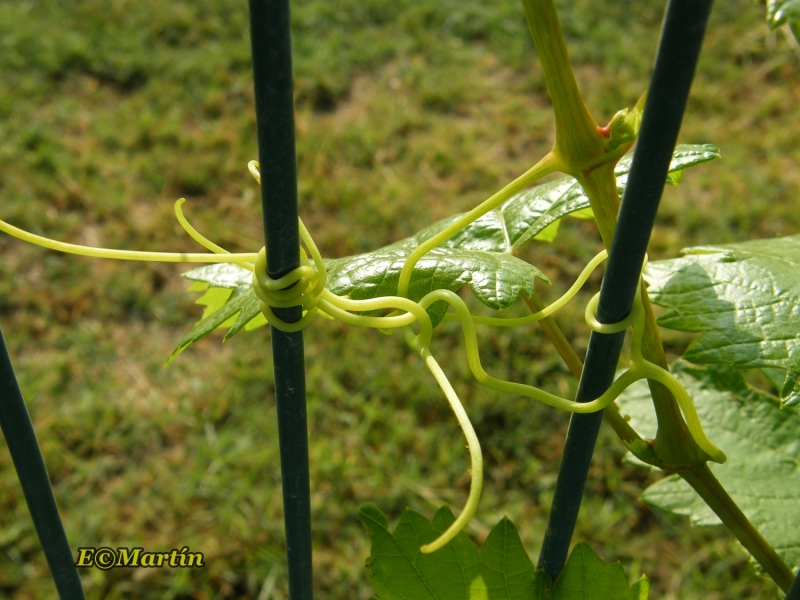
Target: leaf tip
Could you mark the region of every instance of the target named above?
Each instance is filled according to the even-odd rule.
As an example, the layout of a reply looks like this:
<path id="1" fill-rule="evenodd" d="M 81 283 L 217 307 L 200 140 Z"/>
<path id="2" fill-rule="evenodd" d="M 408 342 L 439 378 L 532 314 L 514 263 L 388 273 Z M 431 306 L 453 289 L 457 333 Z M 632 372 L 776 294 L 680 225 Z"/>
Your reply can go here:
<path id="1" fill-rule="evenodd" d="M 646 575 L 642 575 L 640 579 L 635 582 L 631 588 L 628 598 L 631 600 L 648 600 L 650 588 L 649 581 Z"/>
<path id="2" fill-rule="evenodd" d="M 367 529 L 372 533 L 380 529 L 384 529 L 388 531 L 389 524 L 388 519 L 384 513 L 374 505 L 365 505 L 359 508 L 359 517 L 366 529 Z"/>
<path id="3" fill-rule="evenodd" d="M 445 504 L 438 509 L 435 514 L 432 521 L 433 528 L 436 533 L 444 532 L 455 520 L 455 517 L 449 505 Z"/>
<path id="4" fill-rule="evenodd" d="M 171 364 L 178 355 L 182 353 L 182 351 L 188 346 L 179 345 L 172 353 L 164 364 L 162 368 L 165 369 Z"/>

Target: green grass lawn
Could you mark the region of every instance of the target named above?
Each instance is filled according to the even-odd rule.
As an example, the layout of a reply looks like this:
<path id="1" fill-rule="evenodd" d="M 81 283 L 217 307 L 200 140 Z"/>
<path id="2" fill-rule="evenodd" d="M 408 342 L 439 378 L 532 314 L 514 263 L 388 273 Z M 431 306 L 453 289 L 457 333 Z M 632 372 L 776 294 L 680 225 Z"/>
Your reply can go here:
<path id="1" fill-rule="evenodd" d="M 140 546 L 157 552 L 187 546 L 206 555 L 205 569 L 82 570 L 89 598 L 218 598 L 287 599 L 282 510 L 269 333 L 265 328 L 222 344 L 220 335 L 205 339 L 163 370 L 164 361 L 202 313 L 181 274 L 189 266 L 115 262 L 60 255 L 2 236 L 0 240 L 0 324 L 33 419 L 72 546 Z M 255 251 L 263 244 L 258 191 L 245 166 L 256 154 L 247 6 L 243 1 L 86 0 L 79 2 L 0 2 L 0 218 L 33 232 L 74 243 L 143 250 L 199 251 L 171 214 L 174 200 L 186 196 L 186 216 L 203 234 L 231 251 Z M 293 6 L 301 216 L 327 258 L 359 253 L 395 241 L 440 218 L 473 206 L 536 162 L 553 144 L 554 130 L 545 85 L 518 1 L 298 0 Z M 366 600 L 372 593 L 364 566 L 370 542 L 357 517 L 358 506 L 372 502 L 395 521 L 407 505 L 430 516 L 442 503 L 461 508 L 470 482 L 462 434 L 433 380 L 401 339 L 318 319 L 306 332 L 315 582 L 316 598 Z M 716 4 L 680 139 L 681 143 L 716 143 L 724 158 L 689 171 L 680 187 L 667 189 L 649 250 L 652 260 L 673 256 L 684 246 L 800 233 L 799 46 L 782 31 L 770 32 L 763 22 L 763 8 L 745 0 Z M 644 487 L 661 476 L 623 463 L 624 446 L 603 426 L 576 533 L 608 561 L 621 560 L 632 579 L 648 574 L 654 600 L 773 598 L 774 584 L 758 577 L 734 538 L 720 527 L 690 528 L 688 520 L 652 510 L 637 499 Z M 470 377 L 458 328 L 445 323 L 434 344 L 475 425 L 487 460 L 483 500 L 468 533 L 480 542 L 503 515 L 511 517 L 535 563 L 544 530 L 569 415 L 482 388 Z M 597 121 L 603 123 L 646 90 L 663 10 L 662 1 L 557 1 L 580 86 Z M 4 443 L 0 448 L 0 598 L 51 599 L 55 591 Z M 509 332 L 480 331 L 487 371 L 563 394 L 574 394 L 575 384 L 538 329 Z M 566 219 L 554 244 L 532 243 L 523 254 L 555 281 L 545 300 L 565 289 L 601 244 L 592 222 Z M 559 324 L 581 353 L 589 336 L 581 308 L 600 281 L 594 275 L 590 291 L 558 315 Z M 691 338 L 666 332 L 667 352 L 678 357 Z"/>

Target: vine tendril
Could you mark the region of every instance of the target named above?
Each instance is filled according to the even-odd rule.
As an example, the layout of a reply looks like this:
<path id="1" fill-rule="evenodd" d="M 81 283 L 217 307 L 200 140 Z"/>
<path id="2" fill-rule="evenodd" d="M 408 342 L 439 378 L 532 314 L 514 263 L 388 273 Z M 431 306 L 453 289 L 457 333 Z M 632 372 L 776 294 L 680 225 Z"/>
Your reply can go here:
<path id="1" fill-rule="evenodd" d="M 565 167 L 559 157 L 552 152 L 548 152 L 537 164 L 476 207 L 469 211 L 456 221 L 429 239 L 420 244 L 407 258 L 401 272 L 398 287 L 398 296 L 408 296 L 408 290 L 414 266 L 426 253 L 447 240 L 479 218 L 495 208 L 514 195 L 543 177 L 557 171 L 564 171 Z"/>
<path id="2" fill-rule="evenodd" d="M 184 230 L 197 242 L 215 254 L 231 254 L 231 253 L 208 239 L 197 231 L 188 221 L 185 217 L 182 210 L 182 206 L 186 201 L 184 197 L 175 202 L 174 209 L 177 220 Z M 249 270 L 253 270 L 253 265 L 252 261 L 242 261 L 237 263 Z"/>
<path id="3" fill-rule="evenodd" d="M 81 245 L 57 241 L 30 233 L 0 220 L 0 230 L 12 236 L 29 243 L 60 252 L 90 257 L 138 261 L 169 262 L 230 263 L 243 264 L 248 262 L 252 263 L 256 257 L 256 253 L 181 253 L 134 251 L 89 247 Z M 180 204 L 186 199 L 181 199 L 176 202 L 176 215 L 180 209 Z"/>

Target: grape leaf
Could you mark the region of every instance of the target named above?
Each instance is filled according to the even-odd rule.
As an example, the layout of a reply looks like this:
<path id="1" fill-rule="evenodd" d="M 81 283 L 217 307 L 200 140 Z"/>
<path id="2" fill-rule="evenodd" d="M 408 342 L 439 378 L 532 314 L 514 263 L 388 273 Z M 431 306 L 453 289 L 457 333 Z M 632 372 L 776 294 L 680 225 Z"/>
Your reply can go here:
<path id="1" fill-rule="evenodd" d="M 582 218 L 592 218 L 588 199 L 574 177 L 565 177 L 553 182 L 532 188 L 509 199 L 499 210 L 490 212 L 429 253 L 416 264 L 409 287 L 409 297 L 416 301 L 435 289 L 457 290 L 468 284 L 479 300 L 492 309 L 503 310 L 515 302 L 520 293 L 532 296 L 535 279 L 549 280 L 535 267 L 512 254 L 532 238 L 550 242 L 556 236 L 560 219 L 570 213 Z M 187 347 L 218 328 L 231 327 L 225 337 L 226 341 L 243 328 L 249 330 L 267 323 L 258 309 L 258 301 L 250 286 L 251 272 L 235 265 L 219 264 L 199 268 L 186 273 L 185 277 L 209 285 L 210 289 L 192 288 L 207 293 L 197 302 L 206 306 L 202 319 L 181 342 L 170 360 Z M 437 222 L 413 236 L 369 253 L 325 261 L 328 274 L 328 290 L 357 300 L 396 294 L 399 276 L 406 258 L 417 246 L 460 218 L 460 214 Z M 711 145 L 683 145 L 676 148 L 667 181 L 676 185 L 683 169 L 719 157 L 719 150 Z M 629 154 L 619 162 L 616 169 L 620 194 L 625 185 L 632 158 Z M 428 308 L 434 327 L 443 319 L 447 307 L 442 301 Z"/>
<path id="2" fill-rule="evenodd" d="M 462 532 L 447 546 L 431 554 L 421 554 L 420 545 L 431 542 L 455 520 L 448 507 L 439 508 L 432 521 L 407 508 L 393 532 L 389 531 L 388 518 L 374 506 L 365 506 L 358 511 L 362 522 L 369 531 L 372 543 L 371 557 L 366 562 L 378 600 L 646 600 L 649 586 L 644 577 L 630 589 L 620 563 L 609 566 L 602 562 L 585 543 L 576 546 L 555 584 L 544 571 L 535 571 L 513 524 L 505 517 L 494 527 L 480 549 Z"/>
<path id="3" fill-rule="evenodd" d="M 576 180 L 571 177 L 563 177 L 552 182 L 530 188 L 510 198 L 496 211 L 488 213 L 442 245 L 442 247 L 479 249 L 494 252 L 514 252 L 532 239 L 547 241 L 554 239 L 557 225 L 562 217 L 572 213 L 584 219 L 591 214 L 589 200 Z M 677 185 L 684 169 L 720 157 L 718 148 L 709 144 L 699 145 L 680 145 L 675 148 L 666 183 Z M 618 190 L 621 195 L 627 182 L 633 155 L 629 154 L 621 159 L 615 168 Z M 431 227 L 438 227 L 437 232 L 462 215 L 455 215 Z M 547 228 L 551 228 L 548 235 L 543 235 Z"/>
<path id="4" fill-rule="evenodd" d="M 183 277 L 194 281 L 190 289 L 194 291 L 203 291 L 207 292 L 195 303 L 207 306 L 201 319 L 180 343 L 168 359 L 167 365 L 187 347 L 213 332 L 217 328 L 230 327 L 224 338 L 224 342 L 243 329 L 252 330 L 266 324 L 266 320 L 261 313 L 259 300 L 252 289 L 252 272 L 235 264 L 225 263 L 218 263 L 197 268 L 183 274 Z"/>
<path id="5" fill-rule="evenodd" d="M 678 360 L 671 370 L 684 385 L 697 406 L 698 413 L 708 436 L 726 452 L 729 460 L 724 464 L 709 463 L 709 467 L 745 514 L 791 568 L 800 566 L 800 469 L 797 457 L 800 449 L 800 411 L 782 410 L 776 398 L 748 386 L 741 373 L 726 365 L 695 367 Z M 642 497 L 645 502 L 660 509 L 689 517 L 694 525 L 713 525 L 721 522 L 689 485 L 677 476 L 669 476 L 646 489 Z M 630 424 L 643 435 L 654 437 L 657 423 L 646 382 L 636 382 L 617 401 L 622 413 L 631 417 Z"/>
<path id="6" fill-rule="evenodd" d="M 485 305 L 496 310 L 502 310 L 510 306 L 521 292 L 531 296 L 535 277 L 548 281 L 537 268 L 511 255 L 527 242 L 551 230 L 544 239 L 553 239 L 553 227 L 565 215 L 589 208 L 589 200 L 574 177 L 564 177 L 553 182 L 534 187 L 512 197 L 496 211 L 491 211 L 433 250 L 417 263 L 409 289 L 409 298 L 418 300 L 434 289 L 447 289 L 454 291 L 467 284 Z M 399 276 L 406 258 L 417 246 L 432 237 L 462 216 L 458 214 L 442 220 L 399 242 L 366 254 L 327 261 L 329 289 L 337 294 L 359 299 L 396 294 Z M 676 148 L 670 168 L 669 182 L 677 184 L 677 174 L 686 168 L 719 157 L 719 150 L 711 145 L 684 145 Z M 628 155 L 619 162 L 615 171 L 621 193 L 626 183 L 633 155 Z M 436 303 L 429 310 L 434 325 L 440 321 L 446 310 L 444 303 Z"/>
<path id="7" fill-rule="evenodd" d="M 728 245 L 695 247 L 684 251 L 687 255 L 681 258 L 650 263 L 646 269 L 645 276 L 653 302 L 669 309 L 658 321 L 663 327 L 690 332 L 703 332 L 687 348 L 683 358 L 696 363 L 727 363 L 741 369 L 766 367 L 783 369 L 786 374 L 780 393 L 783 404 L 788 407 L 800 403 L 800 275 L 800 235 L 781 238 L 758 240 Z"/>
<path id="8" fill-rule="evenodd" d="M 552 579 L 543 571 L 537 571 L 537 577 L 545 582 L 538 597 L 534 596 L 538 600 L 647 600 L 649 593 L 649 583 L 646 577 L 642 577 L 632 586 L 628 586 L 628 580 L 620 563 L 618 562 L 608 565 L 597 556 L 588 544 L 581 542 L 574 547 L 563 569 L 552 586 L 552 590 L 547 591 L 547 583 Z"/>
<path id="9" fill-rule="evenodd" d="M 784 24 L 788 23 L 790 28 L 796 39 L 800 41 L 800 0 L 767 0 L 766 4 L 767 10 L 767 21 L 771 29 L 775 29 Z"/>
<path id="10" fill-rule="evenodd" d="M 367 562 L 371 581 L 380 600 L 424 600 L 433 599 L 464 600 L 493 599 L 524 600 L 533 595 L 533 566 L 524 549 L 515 528 L 508 519 L 501 520 L 492 531 L 480 550 L 462 531 L 452 542 L 437 552 L 425 555 L 419 551 L 420 546 L 437 538 L 456 519 L 446 505 L 437 511 L 432 522 L 418 513 L 406 509 L 394 531 L 389 533 L 387 517 L 375 506 L 364 506 L 358 511 L 362 522 L 369 531 L 372 542 L 372 553 Z"/>
<path id="11" fill-rule="evenodd" d="M 514 251 L 532 239 L 539 239 L 545 228 L 555 226 L 563 216 L 581 211 L 590 211 L 590 201 L 574 178 L 565 177 L 544 185 L 538 186 L 514 196 L 503 205 L 503 213 L 507 224 L 508 236 Z M 680 145 L 676 147 L 668 172 L 667 183 L 677 186 L 680 181 L 683 169 L 720 157 L 718 148 L 709 144 L 703 145 Z M 633 156 L 629 153 L 619 161 L 615 168 L 618 192 L 621 196 L 624 191 Z"/>
<path id="12" fill-rule="evenodd" d="M 410 282 L 408 297 L 416 302 L 432 291 L 438 289 L 457 290 L 468 284 L 479 300 L 494 310 L 503 310 L 515 302 L 520 292 L 529 297 L 533 295 L 535 278 L 549 282 L 545 275 L 534 266 L 508 253 L 448 245 L 433 249 L 417 262 Z M 408 255 L 423 241 L 447 226 L 451 219 L 430 226 L 416 235 L 375 251 L 360 255 L 326 261 L 328 276 L 328 289 L 335 294 L 361 299 L 396 295 L 401 271 Z M 437 302 L 428 309 L 434 326 L 444 317 L 447 306 L 444 302 Z"/>

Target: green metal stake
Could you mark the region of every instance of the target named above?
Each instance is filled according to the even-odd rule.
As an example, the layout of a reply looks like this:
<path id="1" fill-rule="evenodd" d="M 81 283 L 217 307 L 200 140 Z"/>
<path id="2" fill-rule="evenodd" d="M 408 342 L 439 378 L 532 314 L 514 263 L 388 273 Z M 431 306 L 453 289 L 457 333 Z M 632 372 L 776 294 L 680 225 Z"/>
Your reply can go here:
<path id="1" fill-rule="evenodd" d="M 793 584 L 788 593 L 785 597 L 785 600 L 800 600 L 800 571 L 798 571 Z"/>
<path id="2" fill-rule="evenodd" d="M 300 266 L 292 67 L 289 0 L 249 0 L 257 127 L 264 227 L 267 252 L 267 272 L 270 277 L 277 278 Z M 276 393 L 290 596 L 291 600 L 312 600 L 312 567 L 310 495 L 303 336 L 302 332 L 287 333 L 271 328 Z M 287 322 L 298 321 L 302 315 L 301 306 L 287 309 L 273 309 L 277 317 Z"/>
<path id="3" fill-rule="evenodd" d="M 0 331 L 0 427 L 4 435 L 37 533 L 61 600 L 85 600 L 85 596 L 67 537 L 61 519 L 38 442 L 14 372 L 3 336 Z"/>
<path id="4" fill-rule="evenodd" d="M 642 265 L 680 127 L 713 0 L 670 0 L 667 7 L 653 75 L 637 144 L 602 285 L 597 314 L 600 323 L 615 323 L 626 317 L 630 312 Z M 538 564 L 555 579 L 563 568 L 573 533 L 603 412 L 583 415 L 575 413 L 571 418 L 547 528 Z M 592 332 L 577 396 L 578 401 L 586 402 L 600 396 L 612 382 L 625 333 L 606 335 Z"/>

